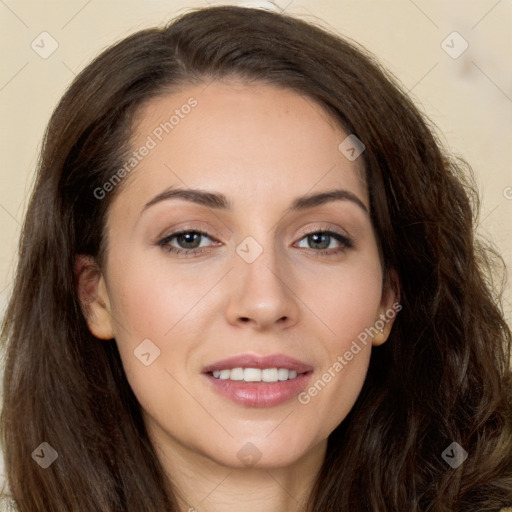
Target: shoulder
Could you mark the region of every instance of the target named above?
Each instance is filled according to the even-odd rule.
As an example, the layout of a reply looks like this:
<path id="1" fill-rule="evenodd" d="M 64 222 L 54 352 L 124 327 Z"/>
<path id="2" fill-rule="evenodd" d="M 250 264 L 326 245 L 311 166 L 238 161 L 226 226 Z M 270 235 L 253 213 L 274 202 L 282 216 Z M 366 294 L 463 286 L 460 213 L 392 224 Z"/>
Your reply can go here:
<path id="1" fill-rule="evenodd" d="M 15 502 L 9 497 L 5 495 L 1 495 L 0 498 L 0 511 L 3 512 L 17 512 L 17 508 Z"/>
<path id="2" fill-rule="evenodd" d="M 0 512 L 17 512 L 17 507 L 15 502 L 12 498 L 10 494 L 8 485 L 4 474 L 0 474 Z"/>

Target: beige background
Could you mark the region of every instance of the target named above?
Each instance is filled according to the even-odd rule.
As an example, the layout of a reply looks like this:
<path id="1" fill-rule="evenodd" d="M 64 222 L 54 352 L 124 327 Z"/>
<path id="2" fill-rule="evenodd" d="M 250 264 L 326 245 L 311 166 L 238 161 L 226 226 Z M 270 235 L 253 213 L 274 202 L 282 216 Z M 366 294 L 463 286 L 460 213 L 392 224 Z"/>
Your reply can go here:
<path id="1" fill-rule="evenodd" d="M 510 266 L 512 259 L 511 219 L 512 215 L 512 140 L 512 68 L 509 64 L 512 47 L 512 2 L 504 0 L 456 1 L 437 2 L 414 0 L 391 1 L 275 0 L 278 8 L 323 25 L 361 43 L 377 55 L 410 91 L 420 108 L 427 113 L 439 128 L 443 140 L 454 152 L 465 156 L 476 172 L 483 200 L 480 233 L 493 239 Z M 269 2 L 161 1 L 107 1 L 103 0 L 57 1 L 0 0 L 0 40 L 3 50 L 3 64 L 0 69 L 0 184 L 0 311 L 4 310 L 10 292 L 16 257 L 16 246 L 45 126 L 55 105 L 77 72 L 105 47 L 136 30 L 166 21 L 190 8 L 221 3 L 261 5 Z M 443 41 L 455 30 L 468 42 L 468 49 L 456 59 L 443 50 Z M 444 44 L 454 46 L 454 52 L 465 42 L 451 35 Z M 42 58 L 32 47 L 42 53 L 51 49 L 51 43 L 59 46 L 48 58 Z M 510 305 L 512 289 L 509 283 L 506 296 Z"/>
<path id="2" fill-rule="evenodd" d="M 279 8 L 328 27 L 365 45 L 394 73 L 411 93 L 420 107 L 437 125 L 447 146 L 467 159 L 476 172 L 483 201 L 479 232 L 495 241 L 508 265 L 512 267 L 512 169 L 512 68 L 509 63 L 512 52 L 512 4 L 509 0 L 449 1 L 406 0 L 396 1 L 274 0 Z M 46 1 L 0 0 L 0 41 L 3 59 L 0 76 L 0 316 L 4 309 L 10 291 L 16 258 L 16 246 L 45 126 L 55 105 L 77 72 L 105 47 L 136 30 L 166 21 L 190 8 L 220 3 L 215 1 L 151 0 L 147 1 L 79 0 Z M 455 60 L 443 50 L 442 42 L 455 30 L 469 43 L 468 49 Z M 50 36 L 39 36 L 46 31 L 59 45 L 52 55 L 44 59 L 32 49 L 31 43 L 50 49 Z M 511 319 L 512 286 L 507 284 L 507 317 Z M 446 43 L 456 50 L 464 43 L 449 38 Z M 230 1 L 221 3 L 244 4 L 265 4 L 261 2 Z"/>
<path id="3" fill-rule="evenodd" d="M 393 1 L 275 0 L 279 8 L 330 28 L 365 45 L 398 77 L 423 111 L 427 113 L 439 128 L 442 139 L 451 150 L 465 157 L 476 172 L 483 201 L 479 231 L 493 240 L 512 268 L 512 129 L 512 68 L 509 63 L 512 52 L 512 4 L 509 0 L 449 1 L 407 0 Z M 0 0 L 0 43 L 3 50 L 0 79 L 0 317 L 4 310 L 10 291 L 16 259 L 16 247 L 31 185 L 44 128 L 55 105 L 76 74 L 102 49 L 135 30 L 162 23 L 190 8 L 220 3 L 212 0 L 182 1 L 174 0 L 126 1 L 86 0 L 44 1 Z M 455 30 L 470 46 L 457 58 L 452 58 L 443 50 L 442 42 Z M 51 36 L 59 47 L 45 60 L 31 48 L 32 41 L 42 51 L 51 49 Z M 509 283 L 506 293 L 508 320 L 512 318 L 511 311 L 512 287 Z M 445 43 L 458 50 L 463 41 L 451 35 Z M 222 2 L 241 5 L 249 2 Z"/>
<path id="4" fill-rule="evenodd" d="M 479 232 L 493 239 L 510 267 L 512 263 L 511 219 L 512 215 L 512 68 L 509 63 L 512 52 L 512 2 L 507 0 L 451 1 L 403 0 L 397 1 L 274 0 L 279 8 L 328 27 L 365 45 L 396 75 L 438 127 L 447 146 L 467 159 L 476 172 L 483 201 Z M 0 315 L 4 310 L 11 286 L 16 258 L 16 246 L 45 126 L 54 107 L 75 74 L 106 46 L 136 30 L 166 21 L 190 8 L 220 3 L 213 0 L 182 1 L 176 0 L 125 1 L 87 0 L 44 1 L 0 0 L 0 43 L 3 49 L 3 62 L 0 68 L 0 275 Z M 442 43 L 455 30 L 470 46 L 455 60 L 444 51 Z M 50 49 L 51 36 L 59 47 L 45 60 L 32 48 L 31 44 Z M 507 284 L 507 317 L 511 317 L 512 286 Z M 454 46 L 454 52 L 464 43 L 450 36 L 444 44 Z M 266 4 L 262 2 L 231 1 L 221 3 L 243 4 Z"/>

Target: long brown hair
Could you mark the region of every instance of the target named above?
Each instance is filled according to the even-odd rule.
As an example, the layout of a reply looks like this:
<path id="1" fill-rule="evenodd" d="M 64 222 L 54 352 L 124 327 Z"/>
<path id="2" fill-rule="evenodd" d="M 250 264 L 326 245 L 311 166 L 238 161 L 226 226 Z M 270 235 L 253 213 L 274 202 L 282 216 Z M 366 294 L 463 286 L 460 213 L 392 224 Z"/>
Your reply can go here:
<path id="1" fill-rule="evenodd" d="M 373 350 L 367 379 L 352 411 L 329 437 L 327 455 L 308 504 L 310 512 L 363 511 L 491 512 L 512 503 L 512 464 L 511 333 L 503 317 L 499 295 L 490 277 L 498 260 L 473 234 L 478 204 L 467 165 L 444 152 L 433 129 L 392 77 L 362 48 L 320 28 L 283 14 L 235 7 L 213 7 L 189 12 L 165 27 L 142 30 L 106 50 L 81 72 L 57 106 L 46 132 L 35 185 L 20 240 L 18 272 L 2 330 L 6 358 L 2 431 L 8 482 L 19 511 L 130 512 L 178 511 L 177 503 L 145 429 L 139 405 L 127 381 L 115 343 L 96 339 L 87 328 L 73 270 L 76 254 L 91 254 L 101 264 L 105 244 L 104 227 L 109 205 L 122 186 L 98 200 L 94 193 L 122 167 L 139 107 L 150 98 L 187 85 L 232 77 L 275 84 L 298 92 L 322 105 L 347 133 L 354 133 L 367 147 L 362 156 L 371 202 L 372 220 L 381 245 L 385 272 L 394 269 L 399 277 L 402 308 L 387 343 Z M 58 452 L 58 459 L 45 470 L 35 463 L 30 454 L 44 441 Z M 467 451 L 468 457 L 457 469 L 448 466 L 441 454 L 454 441 Z"/>

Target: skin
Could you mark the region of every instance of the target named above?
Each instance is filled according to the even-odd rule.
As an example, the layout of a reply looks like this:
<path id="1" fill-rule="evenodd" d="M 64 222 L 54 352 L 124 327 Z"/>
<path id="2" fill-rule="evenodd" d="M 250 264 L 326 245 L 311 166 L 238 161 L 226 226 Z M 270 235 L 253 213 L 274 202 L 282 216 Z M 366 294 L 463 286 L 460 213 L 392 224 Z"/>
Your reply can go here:
<path id="1" fill-rule="evenodd" d="M 392 320 L 305 406 L 295 398 L 269 408 L 251 408 L 236 404 L 212 390 L 201 371 L 208 364 L 241 353 L 288 355 L 314 366 L 313 383 L 345 353 L 359 334 L 374 323 L 398 299 L 391 288 L 383 288 L 378 245 L 368 213 L 352 200 L 332 201 L 303 211 L 286 212 L 295 198 L 336 188 L 350 191 L 369 209 L 368 193 L 362 178 L 361 160 L 349 161 L 337 148 L 347 136 L 316 103 L 290 90 L 262 84 L 245 84 L 233 81 L 192 87 L 151 100 L 140 113 L 132 146 L 140 148 L 157 126 L 192 96 L 199 104 L 173 128 L 125 179 L 109 210 L 106 229 L 108 242 L 105 265 L 100 271 L 90 257 L 77 258 L 81 298 L 89 297 L 88 326 L 96 337 L 117 342 L 127 377 L 143 409 L 148 430 L 162 462 L 180 493 L 182 511 L 298 511 L 307 497 L 325 455 L 328 436 L 350 411 L 364 383 L 372 347 L 387 340 Z M 163 200 L 141 212 L 148 201 L 171 187 L 191 188 L 224 193 L 232 203 L 232 211 L 217 210 L 181 199 Z M 200 241 L 204 252 L 190 257 L 170 253 L 157 242 L 181 228 L 208 232 Z M 307 230 L 323 232 L 327 229 L 338 231 L 353 241 L 353 247 L 345 247 L 332 236 L 319 249 L 307 234 Z M 146 367 L 133 352 L 145 338 L 160 348 L 160 356 Z M 264 251 L 250 264 L 235 249 L 248 235 L 254 238 Z M 260 459 L 250 467 L 237 455 L 249 442 L 258 448 Z M 186 241 L 175 238 L 167 244 L 187 250 Z M 338 247 L 344 250 L 327 256 Z"/>

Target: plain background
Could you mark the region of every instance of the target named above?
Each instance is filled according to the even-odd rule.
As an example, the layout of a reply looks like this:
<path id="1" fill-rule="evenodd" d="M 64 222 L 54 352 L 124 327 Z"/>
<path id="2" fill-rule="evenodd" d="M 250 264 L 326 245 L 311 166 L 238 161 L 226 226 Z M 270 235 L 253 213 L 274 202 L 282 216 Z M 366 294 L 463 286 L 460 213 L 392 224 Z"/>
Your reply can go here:
<path id="1" fill-rule="evenodd" d="M 482 201 L 478 232 L 493 241 L 504 257 L 508 267 L 512 269 L 512 68 L 509 63 L 512 52 L 512 4 L 511 0 L 445 1 L 417 0 L 343 1 L 327 0 L 274 0 L 279 8 L 359 42 L 371 51 L 400 81 L 419 107 L 437 126 L 441 140 L 453 152 L 464 157 L 475 171 Z M 0 77 L 0 318 L 3 313 L 10 293 L 16 262 L 16 249 L 45 127 L 56 104 L 77 73 L 103 49 L 136 30 L 162 24 L 192 8 L 221 4 L 262 4 L 266 2 L 151 0 L 146 1 L 80 0 L 0 0 L 0 41 L 2 52 Z M 512 285 L 508 283 L 505 296 L 507 317 L 511 320 Z M 52 45 L 59 45 L 50 56 L 46 56 Z M 453 58 L 468 44 L 462 55 Z"/>
<path id="2" fill-rule="evenodd" d="M 450 150 L 465 157 L 475 171 L 482 200 L 479 232 L 494 241 L 508 265 L 512 267 L 512 78 L 512 4 L 511 0 L 445 1 L 415 0 L 346 1 L 324 0 L 274 0 L 279 8 L 353 39 L 367 47 L 401 82 L 419 106 L 437 126 L 442 140 Z M 80 0 L 43 1 L 0 0 L 0 43 L 3 51 L 0 75 L 0 316 L 5 309 L 13 279 L 18 241 L 44 130 L 53 109 L 76 74 L 103 49 L 136 30 L 163 23 L 191 8 L 222 3 L 250 4 L 242 1 L 219 2 L 213 1 L 150 0 L 146 1 Z M 455 60 L 444 51 L 442 44 L 458 49 L 466 44 L 457 36 L 448 38 L 455 30 L 468 43 L 468 49 Z M 42 32 L 47 32 L 59 46 L 46 60 L 33 50 L 31 44 L 50 49 L 50 38 Z M 511 320 L 512 286 L 509 282 L 506 289 L 507 315 Z"/>

